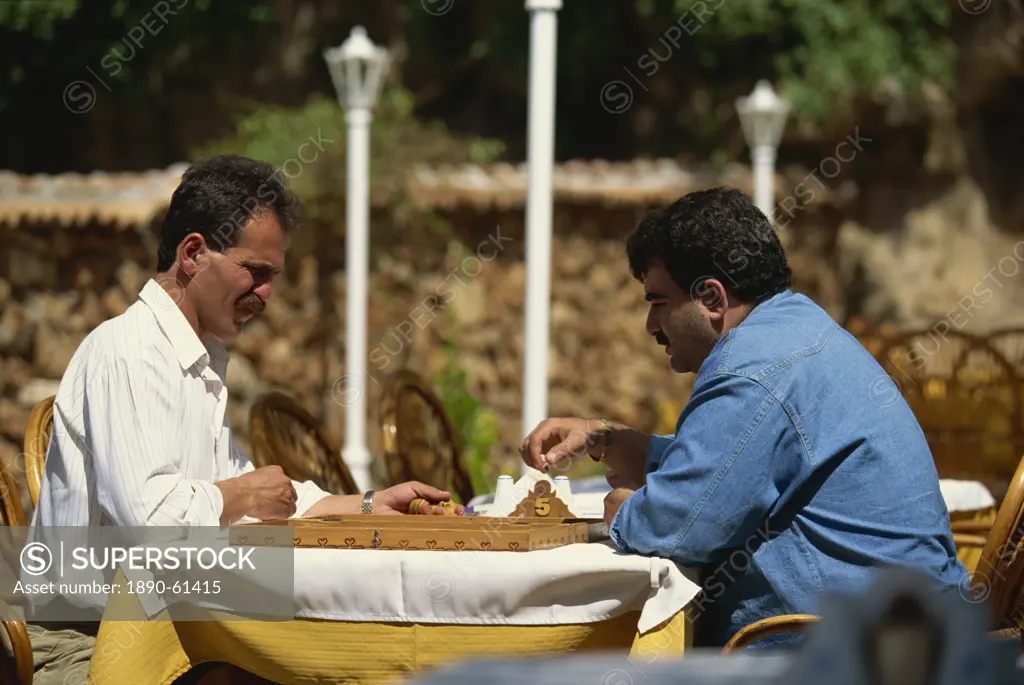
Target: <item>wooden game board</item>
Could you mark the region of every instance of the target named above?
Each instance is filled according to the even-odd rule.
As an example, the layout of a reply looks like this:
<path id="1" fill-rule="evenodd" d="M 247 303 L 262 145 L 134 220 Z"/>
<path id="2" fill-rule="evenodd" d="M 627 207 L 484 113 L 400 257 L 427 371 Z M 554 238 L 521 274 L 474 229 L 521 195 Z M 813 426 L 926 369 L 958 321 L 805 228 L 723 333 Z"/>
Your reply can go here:
<path id="1" fill-rule="evenodd" d="M 607 529 L 603 522 L 595 520 L 560 518 L 506 518 L 475 516 L 413 516 L 354 515 L 301 519 L 293 519 L 232 526 L 228 536 L 231 545 L 276 546 L 341 549 L 480 551 L 527 551 L 549 549 L 571 544 L 593 542 L 607 538 Z M 292 528 L 292 538 L 275 535 L 273 529 L 279 527 Z"/>

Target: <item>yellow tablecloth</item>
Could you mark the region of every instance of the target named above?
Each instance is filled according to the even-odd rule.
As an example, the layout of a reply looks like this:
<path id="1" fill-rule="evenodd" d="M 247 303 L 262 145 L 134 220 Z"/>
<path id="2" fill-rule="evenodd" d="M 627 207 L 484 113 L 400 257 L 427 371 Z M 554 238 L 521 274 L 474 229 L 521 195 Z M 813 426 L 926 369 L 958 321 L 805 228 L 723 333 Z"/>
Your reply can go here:
<path id="1" fill-rule="evenodd" d="M 996 508 L 991 507 L 973 511 L 956 511 L 950 512 L 951 522 L 962 521 L 975 521 L 985 523 L 990 526 L 994 524 L 997 512 Z M 983 550 L 983 546 L 973 545 L 958 545 L 957 552 L 958 559 L 963 563 L 969 573 L 973 574 L 980 560 Z"/>
<path id="2" fill-rule="evenodd" d="M 210 612 L 210 621 L 106 620 L 101 624 L 91 665 L 89 685 L 122 685 L 129 683 L 165 685 L 197 665 L 213 662 L 233 664 L 262 677 L 280 683 L 338 682 L 371 684 L 393 682 L 411 677 L 423 670 L 469 659 L 536 656 L 591 650 L 619 650 L 637 665 L 665 657 L 678 659 L 691 641 L 683 612 L 642 637 L 635 631 L 640 612 L 631 612 L 611 620 L 596 623 L 555 626 L 470 626 L 297 620 L 286 622 L 227 620 L 227 615 Z M 143 618 L 142 610 L 134 596 L 126 593 L 112 595 L 104 616 Z"/>

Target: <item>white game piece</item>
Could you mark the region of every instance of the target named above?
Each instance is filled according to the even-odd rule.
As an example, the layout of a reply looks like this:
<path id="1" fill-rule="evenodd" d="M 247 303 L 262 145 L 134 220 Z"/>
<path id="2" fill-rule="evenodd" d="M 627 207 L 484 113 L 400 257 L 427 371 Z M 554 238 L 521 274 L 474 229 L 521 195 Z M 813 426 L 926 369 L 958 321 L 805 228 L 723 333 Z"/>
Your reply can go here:
<path id="1" fill-rule="evenodd" d="M 499 475 L 491 509 L 506 509 L 511 502 L 519 500 L 513 496 L 514 481 L 511 475 Z"/>
<path id="2" fill-rule="evenodd" d="M 562 475 L 554 477 L 554 491 L 558 498 L 562 500 L 572 511 L 573 505 L 573 495 L 570 482 L 567 476 Z"/>

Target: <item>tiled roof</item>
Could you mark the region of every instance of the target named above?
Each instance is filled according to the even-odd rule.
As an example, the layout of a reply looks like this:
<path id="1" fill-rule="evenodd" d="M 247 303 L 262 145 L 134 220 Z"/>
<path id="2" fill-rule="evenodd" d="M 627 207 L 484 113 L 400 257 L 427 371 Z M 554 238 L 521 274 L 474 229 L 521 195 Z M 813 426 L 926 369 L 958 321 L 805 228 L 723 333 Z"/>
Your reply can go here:
<path id="1" fill-rule="evenodd" d="M 733 185 L 748 192 L 752 191 L 749 169 L 738 164 L 722 173 L 689 169 L 670 159 L 612 162 L 603 160 L 566 162 L 555 166 L 551 177 L 555 202 L 610 205 L 644 205 L 669 203 L 687 192 L 723 184 Z M 493 207 L 512 208 L 525 205 L 527 190 L 527 164 L 495 164 L 490 166 L 468 165 L 453 167 L 413 167 L 406 180 L 406 189 L 413 201 L 422 206 L 449 208 L 466 204 L 481 209 Z"/>
<path id="2" fill-rule="evenodd" d="M 0 225 L 54 221 L 70 226 L 94 222 L 122 227 L 146 226 L 165 210 L 187 164 L 176 164 L 164 170 L 129 173 L 108 173 L 40 175 L 22 175 L 0 170 Z M 734 164 L 717 173 L 708 169 L 690 169 L 671 159 L 612 162 L 603 160 L 562 162 L 554 167 L 552 184 L 556 203 L 641 206 L 667 204 L 686 192 L 721 185 L 730 185 L 752 194 L 752 180 L 748 166 Z M 413 166 L 404 180 L 404 188 L 415 205 L 425 208 L 450 209 L 456 207 L 514 209 L 525 205 L 527 185 L 526 164 L 497 163 L 489 165 Z M 793 184 L 779 177 L 775 185 L 780 198 Z"/>
<path id="3" fill-rule="evenodd" d="M 124 228 L 147 225 L 165 210 L 187 164 L 176 164 L 164 170 L 118 173 L 93 172 L 89 174 L 67 173 L 52 175 L 22 175 L 7 171 L 0 171 L 0 226 L 27 222 L 57 222 L 65 226 L 82 225 L 94 222 Z"/>

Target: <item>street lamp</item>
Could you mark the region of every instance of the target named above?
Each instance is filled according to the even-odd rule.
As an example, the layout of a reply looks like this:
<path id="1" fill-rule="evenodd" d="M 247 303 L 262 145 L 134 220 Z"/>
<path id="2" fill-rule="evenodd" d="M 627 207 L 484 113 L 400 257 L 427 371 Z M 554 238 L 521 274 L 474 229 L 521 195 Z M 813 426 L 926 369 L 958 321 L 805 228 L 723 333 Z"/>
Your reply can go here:
<path id="1" fill-rule="evenodd" d="M 768 81 L 760 80 L 751 94 L 737 99 L 736 106 L 743 131 L 750 149 L 754 172 L 754 183 L 755 205 L 771 220 L 774 207 L 774 171 L 777 149 L 790 109 L 790 104 L 777 95 Z"/>
<path id="2" fill-rule="evenodd" d="M 369 268 L 369 215 L 370 205 L 369 182 L 370 175 L 369 132 L 373 108 L 389 62 L 387 51 L 373 44 L 362 26 L 356 26 L 340 46 L 326 50 L 324 54 L 340 104 L 346 110 L 347 136 L 347 202 L 346 253 L 347 285 L 346 376 L 349 383 L 356 386 L 346 400 L 346 438 L 342 456 L 360 489 L 365 490 L 370 487 L 370 456 L 366 441 L 366 382 L 368 375 L 365 366 L 367 339 L 367 311 Z"/>
<path id="3" fill-rule="evenodd" d="M 524 354 L 524 385 L 522 415 L 524 437 L 547 417 L 550 284 L 553 200 L 552 180 L 554 157 L 557 41 L 557 12 L 562 8 L 562 0 L 526 0 L 525 9 L 531 14 L 527 148 L 526 251 L 526 275 Z M 523 462 L 521 474 L 526 475 L 532 470 Z"/>

